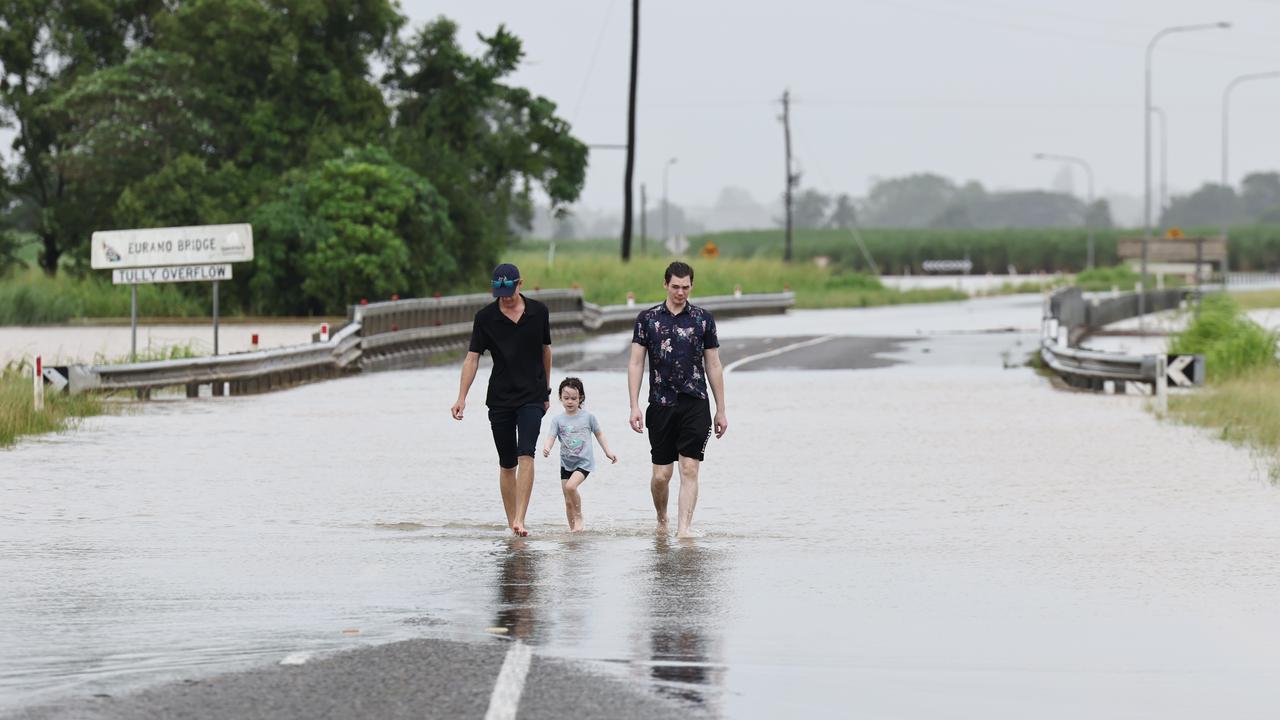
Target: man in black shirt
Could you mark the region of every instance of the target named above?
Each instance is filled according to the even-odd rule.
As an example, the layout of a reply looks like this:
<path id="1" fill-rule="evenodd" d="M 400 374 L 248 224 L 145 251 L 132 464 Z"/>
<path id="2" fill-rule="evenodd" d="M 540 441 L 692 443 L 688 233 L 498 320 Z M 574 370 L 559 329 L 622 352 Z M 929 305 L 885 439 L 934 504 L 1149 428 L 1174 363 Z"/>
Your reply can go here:
<path id="1" fill-rule="evenodd" d="M 516 535 L 527 536 L 525 521 L 534 478 L 534 458 L 541 421 L 549 405 L 552 360 L 549 315 L 546 305 L 519 293 L 522 282 L 517 266 L 504 263 L 494 269 L 492 287 L 496 300 L 476 313 L 469 350 L 463 362 L 458 399 L 451 409 L 454 419 L 463 420 L 466 397 L 477 372 L 480 355 L 487 351 L 492 355 L 493 367 L 488 384 L 486 403 L 500 466 L 500 488 L 509 526 Z"/>

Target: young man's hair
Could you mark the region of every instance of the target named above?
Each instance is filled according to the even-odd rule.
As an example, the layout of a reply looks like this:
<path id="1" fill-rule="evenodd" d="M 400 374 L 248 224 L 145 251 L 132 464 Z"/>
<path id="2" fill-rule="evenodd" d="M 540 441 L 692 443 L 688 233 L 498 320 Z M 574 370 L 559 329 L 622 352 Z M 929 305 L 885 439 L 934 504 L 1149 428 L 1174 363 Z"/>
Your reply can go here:
<path id="1" fill-rule="evenodd" d="M 582 381 L 576 377 L 567 377 L 559 384 L 558 396 L 563 394 L 563 390 L 567 387 L 573 388 L 577 390 L 579 395 L 579 405 L 585 404 L 585 390 Z"/>
<path id="2" fill-rule="evenodd" d="M 694 278 L 694 269 L 689 265 L 680 261 L 675 261 L 668 266 L 665 272 L 664 279 L 664 283 L 669 284 L 672 277 L 688 277 L 691 284 Z"/>

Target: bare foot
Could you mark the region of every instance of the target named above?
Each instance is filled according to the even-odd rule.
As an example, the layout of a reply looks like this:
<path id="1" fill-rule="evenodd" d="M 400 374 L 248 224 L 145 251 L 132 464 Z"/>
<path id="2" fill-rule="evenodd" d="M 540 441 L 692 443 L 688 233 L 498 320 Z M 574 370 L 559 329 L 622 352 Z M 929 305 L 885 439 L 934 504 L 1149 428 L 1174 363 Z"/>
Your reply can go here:
<path id="1" fill-rule="evenodd" d="M 527 537 L 529 534 L 523 525 L 523 523 L 517 521 L 512 524 L 512 530 L 515 535 L 522 537 Z"/>
<path id="2" fill-rule="evenodd" d="M 667 518 L 663 517 L 658 519 L 656 528 L 656 532 L 660 534 L 666 535 L 668 532 L 668 523 Z"/>
<path id="3" fill-rule="evenodd" d="M 688 539 L 696 536 L 688 529 L 678 530 L 675 536 L 679 539 Z"/>

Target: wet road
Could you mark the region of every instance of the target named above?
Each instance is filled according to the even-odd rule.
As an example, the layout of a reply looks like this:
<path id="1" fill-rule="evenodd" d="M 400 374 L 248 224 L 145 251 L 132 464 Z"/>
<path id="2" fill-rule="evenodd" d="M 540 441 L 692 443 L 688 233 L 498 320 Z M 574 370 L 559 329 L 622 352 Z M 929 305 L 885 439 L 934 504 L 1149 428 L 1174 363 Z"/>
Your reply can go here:
<path id="1" fill-rule="evenodd" d="M 540 460 L 527 541 L 510 540 L 503 530 L 481 397 L 474 389 L 464 423 L 447 418 L 458 376 L 452 368 L 374 374 L 258 397 L 152 403 L 136 413 L 92 420 L 78 433 L 28 442 L 0 456 L 0 578 L 0 714 L 55 701 L 75 712 L 134 688 L 297 660 L 322 670 L 329 654 L 413 638 L 467 642 L 486 671 L 414 676 L 402 685 L 452 687 L 484 700 L 514 639 L 535 650 L 521 718 L 563 714 L 546 693 L 595 690 L 590 678 L 539 679 L 567 660 L 608 678 L 614 711 L 646 700 L 709 717 L 1269 717 L 1280 698 L 1279 573 L 1271 559 L 1280 549 L 1280 501 L 1262 462 L 1197 430 L 1160 423 L 1134 398 L 1058 392 L 1018 363 L 1034 346 L 1040 298 L 1014 297 L 940 306 L 809 312 L 722 322 L 725 363 L 745 360 L 728 377 L 730 431 L 709 449 L 692 542 L 654 537 L 647 487 L 647 444 L 626 427 L 625 379 L 614 364 L 627 338 L 599 338 L 572 359 L 621 462 L 594 473 L 583 488 L 587 533 L 567 534 L 553 460 Z M 369 667 L 436 667 L 383 648 L 361 656 Z M 750 358 L 823 337 L 793 353 Z"/>

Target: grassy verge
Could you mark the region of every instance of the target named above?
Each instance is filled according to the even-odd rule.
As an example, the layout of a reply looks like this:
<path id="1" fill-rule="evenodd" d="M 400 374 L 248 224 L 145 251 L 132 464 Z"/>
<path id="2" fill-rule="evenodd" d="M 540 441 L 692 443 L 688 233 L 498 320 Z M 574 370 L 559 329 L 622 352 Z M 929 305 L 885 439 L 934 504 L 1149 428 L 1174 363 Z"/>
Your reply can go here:
<path id="1" fill-rule="evenodd" d="M 687 261 L 695 268 L 695 296 L 731 295 L 736 285 L 745 293 L 779 292 L 788 287 L 796 293 L 797 306 L 807 308 L 860 307 L 967 299 L 967 294 L 951 289 L 936 289 L 901 291 L 884 287 L 877 278 L 852 272 L 836 272 L 804 261 L 788 264 L 768 259 L 721 258 L 716 259 L 694 258 Z M 526 288 L 581 287 L 587 300 L 599 304 L 624 304 L 628 292 L 633 292 L 638 303 L 657 303 L 666 296 L 662 287 L 664 271 L 671 259 L 666 257 L 634 257 L 625 265 L 611 255 L 596 253 L 558 253 L 553 265 L 548 265 L 545 253 L 525 251 L 508 256 L 521 268 Z"/>
<path id="2" fill-rule="evenodd" d="M 1170 353 L 1203 353 L 1206 357 L 1206 389 L 1193 394 L 1172 396 L 1169 405 L 1170 415 L 1178 421 L 1217 430 L 1223 439 L 1253 448 L 1269 456 L 1272 481 L 1280 480 L 1280 371 L 1275 358 L 1277 336 L 1245 318 L 1240 307 L 1233 298 L 1223 294 L 1209 295 L 1203 301 L 1200 314 L 1185 331 L 1174 338 L 1170 345 Z"/>
<path id="3" fill-rule="evenodd" d="M 46 393 L 44 411 L 36 412 L 33 403 L 32 382 L 28 366 L 11 365 L 0 372 L 0 447 L 12 446 L 20 436 L 62 431 L 74 427 L 82 418 L 103 413 L 103 404 L 98 396 L 91 394 L 70 395 L 59 393 Z"/>
<path id="4" fill-rule="evenodd" d="M 98 317 L 128 318 L 130 312 L 130 291 L 122 286 L 116 286 L 99 278 L 76 278 L 63 273 L 52 279 L 35 269 L 28 269 L 0 282 L 0 324 L 11 325 L 56 324 L 75 318 Z M 139 315 L 146 317 L 202 317 L 210 314 L 209 302 L 184 296 L 173 284 L 139 285 Z"/>
<path id="5" fill-rule="evenodd" d="M 1231 294 L 1242 310 L 1246 311 L 1260 309 L 1271 309 L 1280 308 L 1280 290 L 1263 290 L 1240 293 Z"/>

